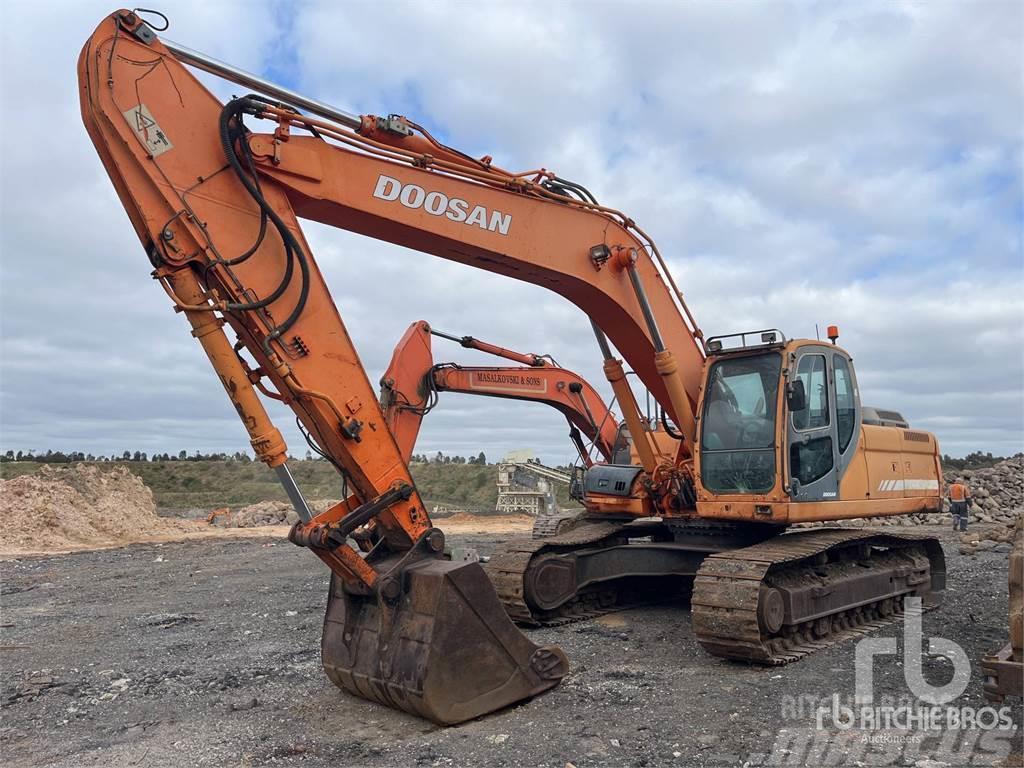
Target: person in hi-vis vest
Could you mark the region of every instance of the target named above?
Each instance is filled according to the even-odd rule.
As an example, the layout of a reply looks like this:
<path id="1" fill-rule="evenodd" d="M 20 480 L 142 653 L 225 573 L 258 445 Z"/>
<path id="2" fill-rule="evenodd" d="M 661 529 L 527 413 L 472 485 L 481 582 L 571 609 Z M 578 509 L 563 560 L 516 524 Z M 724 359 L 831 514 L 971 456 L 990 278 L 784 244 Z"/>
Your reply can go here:
<path id="1" fill-rule="evenodd" d="M 953 519 L 953 530 L 963 531 L 967 530 L 969 508 L 973 504 L 969 489 L 963 481 L 958 478 L 949 486 L 947 491 L 950 504 L 950 509 Z"/>

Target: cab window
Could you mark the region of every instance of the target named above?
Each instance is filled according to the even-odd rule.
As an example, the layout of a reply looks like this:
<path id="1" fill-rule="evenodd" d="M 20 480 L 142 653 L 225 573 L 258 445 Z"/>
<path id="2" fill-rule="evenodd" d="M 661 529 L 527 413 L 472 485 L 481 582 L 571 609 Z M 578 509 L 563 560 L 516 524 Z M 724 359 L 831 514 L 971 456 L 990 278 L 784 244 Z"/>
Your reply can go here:
<path id="1" fill-rule="evenodd" d="M 790 448 L 790 476 L 798 479 L 801 484 L 806 485 L 821 479 L 832 470 L 834 464 L 832 438 L 827 436 L 803 442 L 793 443 Z"/>
<path id="2" fill-rule="evenodd" d="M 826 359 L 824 355 L 808 354 L 800 358 L 796 376 L 803 381 L 806 397 L 807 407 L 792 414 L 793 426 L 796 430 L 807 430 L 826 427 L 830 424 L 829 411 L 828 383 L 826 373 Z"/>
<path id="3" fill-rule="evenodd" d="M 856 412 L 853 383 L 848 361 L 837 353 L 834 357 L 836 408 L 839 452 L 844 453 L 849 445 L 854 432 Z"/>
<path id="4" fill-rule="evenodd" d="M 775 485 L 775 443 L 777 398 L 782 357 L 776 352 L 762 355 L 722 360 L 711 365 L 708 376 L 701 430 L 701 472 L 703 486 L 715 493 L 764 493 Z"/>

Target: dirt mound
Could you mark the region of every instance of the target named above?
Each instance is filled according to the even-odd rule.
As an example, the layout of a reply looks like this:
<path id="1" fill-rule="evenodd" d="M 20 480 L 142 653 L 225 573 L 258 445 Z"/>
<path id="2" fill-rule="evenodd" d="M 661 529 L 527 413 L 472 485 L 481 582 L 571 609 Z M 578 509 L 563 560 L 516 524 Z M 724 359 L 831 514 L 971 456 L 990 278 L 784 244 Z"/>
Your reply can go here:
<path id="1" fill-rule="evenodd" d="M 300 519 L 289 501 L 262 501 L 232 511 L 226 508 L 215 510 L 207 518 L 210 523 L 219 527 L 230 528 L 247 528 L 278 525 L 293 525 Z M 322 513 L 339 502 L 336 500 L 316 500 L 307 502 L 315 514 Z"/>
<path id="2" fill-rule="evenodd" d="M 136 476 L 123 467 L 104 468 L 79 464 L 69 467 L 43 466 L 37 473 L 0 481 L 0 516 L 3 520 L 3 533 L 0 537 L 0 548 L 7 551 L 49 551 L 118 545 L 149 536 L 169 535 L 187 527 L 183 523 L 159 518 L 151 490 Z"/>
<path id="3" fill-rule="evenodd" d="M 486 515 L 478 515 L 468 512 L 458 512 L 443 518 L 444 524 L 479 524 L 491 522 L 511 522 L 528 523 L 532 525 L 534 518 L 526 514 Z"/>
<path id="4" fill-rule="evenodd" d="M 524 514 L 498 515 L 476 515 L 460 512 L 435 522 L 445 533 L 471 534 L 478 533 L 486 534 L 503 533 L 521 533 L 528 532 L 532 529 L 534 517 Z"/>

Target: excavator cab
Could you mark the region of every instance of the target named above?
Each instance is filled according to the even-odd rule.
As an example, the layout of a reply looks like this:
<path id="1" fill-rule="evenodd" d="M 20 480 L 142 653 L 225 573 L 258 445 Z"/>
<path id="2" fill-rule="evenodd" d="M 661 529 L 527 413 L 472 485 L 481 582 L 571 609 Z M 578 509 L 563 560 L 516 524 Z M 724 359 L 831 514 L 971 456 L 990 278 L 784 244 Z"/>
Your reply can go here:
<path id="1" fill-rule="evenodd" d="M 834 345 L 807 343 L 792 351 L 792 374 L 786 400 L 785 444 L 787 448 L 787 475 L 790 498 L 796 502 L 833 500 L 839 498 L 840 482 L 855 453 L 859 436 L 860 418 L 859 398 L 852 361 L 844 350 Z M 804 395 L 802 403 L 798 395 L 802 391 Z"/>
<path id="2" fill-rule="evenodd" d="M 715 495 L 749 494 L 767 496 L 782 490 L 794 501 L 838 499 L 840 478 L 856 446 L 855 433 L 859 423 L 859 406 L 851 359 L 840 347 L 819 342 L 785 340 L 779 331 L 764 331 L 761 342 L 726 351 L 712 341 L 701 418 L 701 482 L 704 489 Z"/>
<path id="3" fill-rule="evenodd" d="M 840 477 L 853 452 L 855 427 L 859 426 L 856 390 L 851 361 L 841 348 L 816 342 L 721 357 L 710 363 L 702 429 L 702 477 L 705 488 L 717 494 L 768 494 L 785 472 L 782 484 L 794 501 L 835 499 L 838 495 Z M 777 444 L 786 446 L 780 465 L 776 449 Z M 784 364 L 791 373 L 788 377 L 782 374 Z"/>
<path id="4" fill-rule="evenodd" d="M 777 524 L 852 516 L 830 502 L 874 500 L 877 515 L 937 510 L 940 472 L 937 443 L 930 434 L 910 429 L 906 421 L 870 422 L 864 419 L 853 362 L 848 353 L 835 343 L 838 333 L 833 326 L 831 343 L 807 339 L 787 340 L 780 331 L 770 330 L 709 339 L 705 381 L 701 395 L 697 454 L 698 512 L 703 517 L 737 518 Z"/>

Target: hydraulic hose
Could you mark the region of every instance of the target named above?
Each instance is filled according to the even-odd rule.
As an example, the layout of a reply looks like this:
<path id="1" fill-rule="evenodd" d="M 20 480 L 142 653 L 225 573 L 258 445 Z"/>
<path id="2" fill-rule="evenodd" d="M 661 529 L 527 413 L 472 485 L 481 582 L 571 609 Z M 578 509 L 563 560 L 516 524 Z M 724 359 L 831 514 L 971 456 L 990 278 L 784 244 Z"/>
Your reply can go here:
<path id="1" fill-rule="evenodd" d="M 264 343 L 264 348 L 269 349 L 269 342 L 282 336 L 296 321 L 305 307 L 309 291 L 309 270 L 308 261 L 302 247 L 279 215 L 266 201 L 256 181 L 245 172 L 234 146 L 235 137 L 231 128 L 232 118 L 238 126 L 240 138 L 244 138 L 241 115 L 248 109 L 253 109 L 261 101 L 252 97 L 232 100 L 222 111 L 220 118 L 220 138 L 227 160 L 238 178 L 259 207 L 263 215 L 270 219 L 280 236 L 286 251 L 286 263 L 285 272 L 279 285 L 269 296 L 254 302 L 229 304 L 228 309 L 241 311 L 265 308 L 282 296 L 290 284 L 293 275 L 295 259 L 299 262 L 301 281 L 300 295 L 295 307 L 286 319 L 272 330 Z"/>

